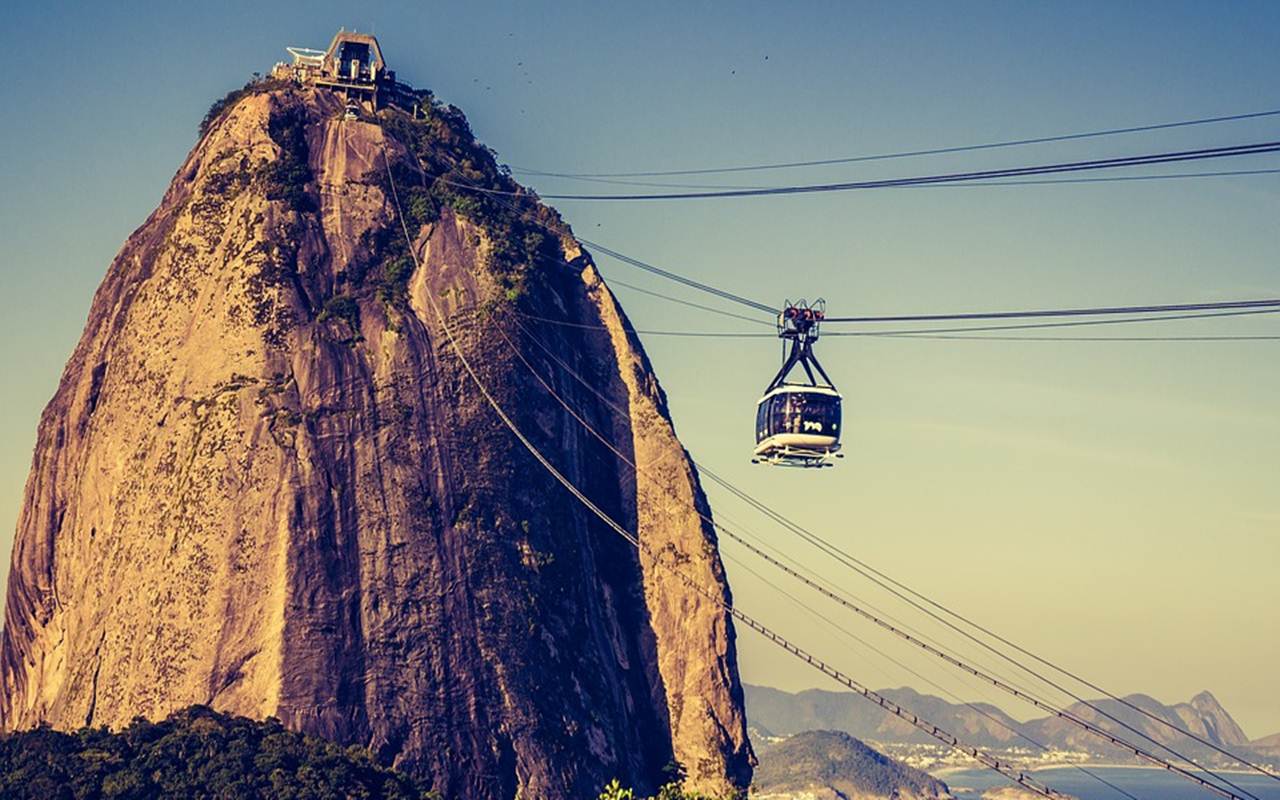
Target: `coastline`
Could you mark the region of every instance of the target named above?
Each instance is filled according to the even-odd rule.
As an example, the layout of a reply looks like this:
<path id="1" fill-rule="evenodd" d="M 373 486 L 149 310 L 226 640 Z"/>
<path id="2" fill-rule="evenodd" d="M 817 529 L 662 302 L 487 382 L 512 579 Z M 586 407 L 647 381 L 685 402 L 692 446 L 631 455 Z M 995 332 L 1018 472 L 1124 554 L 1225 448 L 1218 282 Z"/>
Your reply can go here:
<path id="1" fill-rule="evenodd" d="M 1110 769 L 1143 770 L 1173 774 L 1169 769 L 1149 764 L 1132 764 L 1108 762 L 1062 762 L 1028 767 L 1018 767 L 1022 772 L 1033 773 L 1082 767 L 1088 769 Z M 976 761 L 973 765 L 949 765 L 937 770 L 924 770 L 927 774 L 944 781 L 946 776 L 966 772 L 978 771 L 988 769 Z M 1229 768 L 1220 768 L 1214 767 L 1213 772 L 1222 774 L 1254 776 L 1261 773 L 1251 769 L 1235 767 Z"/>

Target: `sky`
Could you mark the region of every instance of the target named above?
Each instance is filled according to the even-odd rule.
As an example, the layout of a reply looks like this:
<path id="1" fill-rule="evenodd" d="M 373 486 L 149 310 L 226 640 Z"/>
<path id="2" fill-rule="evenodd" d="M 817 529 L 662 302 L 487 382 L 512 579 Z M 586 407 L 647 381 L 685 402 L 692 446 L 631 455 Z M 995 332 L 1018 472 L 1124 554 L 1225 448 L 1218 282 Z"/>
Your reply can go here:
<path id="1" fill-rule="evenodd" d="M 576 172 L 665 170 L 818 159 L 978 143 L 1280 108 L 1280 5 L 1273 3 L 554 3 L 340 3 L 129 4 L 27 3 L 11 7 L 0 30 L 0 109 L 0 375 L 0 549 L 9 552 L 40 414 L 83 327 L 92 294 L 121 243 L 158 203 L 211 101 L 284 57 L 285 45 L 324 47 L 339 26 L 374 31 L 398 77 L 464 109 L 477 135 L 513 167 Z M 785 470 L 749 464 L 755 401 L 777 367 L 778 345 L 767 340 L 649 338 L 644 341 L 669 398 L 678 434 L 697 460 L 861 559 L 1116 693 L 1143 692 L 1170 703 L 1210 689 L 1254 738 L 1280 731 L 1280 580 L 1280 342 L 1030 342 L 825 338 L 817 351 L 845 398 L 845 457 L 833 470 Z M 1280 297 L 1280 175 L 1193 180 L 1016 187 L 948 187 L 686 202 L 556 204 L 578 233 L 635 257 L 765 302 L 824 296 L 832 314 L 920 313 Z M 843 638 L 778 592 L 803 592 L 723 542 L 736 604 L 874 687 L 903 686 L 998 702 L 1019 717 L 1033 716 L 853 618 L 841 623 L 864 642 Z M 697 181 L 770 185 L 898 176 L 1277 140 L 1280 117 L 1070 143 L 844 166 L 702 177 Z M 869 604 L 951 645 L 945 633 L 708 485 L 715 512 L 832 579 Z M 792 690 L 832 684 L 748 631 L 739 632 L 743 680 Z M 639 329 L 744 330 L 741 324 L 617 288 Z M 1128 334 L 1280 333 L 1280 320 L 1265 317 L 1127 327 Z M 605 276 L 704 303 L 710 299 L 601 257 Z M 538 191 L 615 191 L 624 187 L 520 176 Z M 1280 168 L 1275 154 L 1233 160 L 1227 168 Z"/>

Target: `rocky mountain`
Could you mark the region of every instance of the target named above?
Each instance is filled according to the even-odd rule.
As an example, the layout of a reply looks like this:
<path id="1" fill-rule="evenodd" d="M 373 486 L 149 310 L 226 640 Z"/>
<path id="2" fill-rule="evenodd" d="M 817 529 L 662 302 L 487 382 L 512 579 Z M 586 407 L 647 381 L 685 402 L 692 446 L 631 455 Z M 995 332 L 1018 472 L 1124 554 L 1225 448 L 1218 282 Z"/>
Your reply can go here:
<path id="1" fill-rule="evenodd" d="M 124 244 L 95 295 L 84 332 L 42 417 L 14 545 L 0 660 L 0 724 L 7 730 L 121 725 L 196 704 L 371 748 L 379 763 L 406 771 L 452 798 L 589 798 L 611 777 L 650 791 L 673 758 L 687 770 L 689 789 L 718 795 L 747 786 L 751 768 L 731 621 L 717 602 L 689 591 L 677 573 L 727 599 L 729 593 L 697 475 L 674 432 L 662 391 L 617 301 L 558 215 L 512 181 L 473 136 L 461 112 L 418 92 L 415 114 L 394 107 L 348 119 L 342 99 L 322 89 L 268 79 L 220 102 L 155 212 Z M 524 434 L 594 501 L 646 543 L 641 554 L 565 493 L 504 427 L 461 365 L 460 351 Z M 598 441 L 547 392 L 543 380 L 625 457 L 650 468 L 639 474 Z"/>
<path id="2" fill-rule="evenodd" d="M 760 763 L 756 770 L 752 794 L 760 800 L 882 800 L 940 800 L 953 797 L 944 783 L 924 773 L 885 756 L 844 732 L 815 730 L 797 734 L 776 743 L 758 745 Z"/>
<path id="3" fill-rule="evenodd" d="M 746 686 L 748 715 L 752 723 L 780 735 L 821 728 L 837 729 L 873 741 L 903 743 L 930 743 L 932 739 L 854 693 L 810 690 L 792 694 L 768 687 Z M 977 703 L 972 707 L 917 692 L 909 688 L 885 689 L 880 693 L 978 747 L 1029 746 L 1012 731 L 1018 731 L 1050 747 L 1087 752 L 1103 757 L 1121 759 L 1128 756 L 1076 726 L 1057 717 L 1042 717 L 1020 723 L 992 705 Z M 1209 692 L 1202 692 L 1189 702 L 1166 706 L 1146 695 L 1134 694 L 1124 699 L 1166 721 L 1224 748 L 1251 749 L 1248 739 L 1230 715 Z M 1140 713 L 1110 699 L 1091 701 L 1093 706 L 1162 743 L 1173 744 L 1183 753 L 1216 762 L 1223 757 L 1207 747 L 1193 742 Z M 1070 712 L 1103 728 L 1133 739 L 1133 734 L 1088 706 L 1078 703 L 1069 708 Z"/>
<path id="4" fill-rule="evenodd" d="M 809 730 L 827 729 L 844 731 L 859 738 L 891 742 L 932 743 L 936 741 L 906 722 L 853 693 L 814 689 L 793 693 L 767 687 L 748 685 L 746 691 L 748 716 L 753 725 L 759 725 L 777 735 L 790 735 Z M 986 746 L 1004 746 L 1017 738 L 999 722 L 1016 730 L 1018 723 L 998 708 L 987 704 L 975 704 L 994 719 L 988 718 L 969 708 L 905 688 L 880 690 L 883 695 L 971 743 Z"/>
<path id="5" fill-rule="evenodd" d="M 1130 703 L 1168 722 L 1222 747 L 1238 748 L 1248 745 L 1248 740 L 1237 724 L 1208 691 L 1195 696 L 1190 702 L 1166 706 L 1148 695 L 1136 694 L 1124 698 Z M 1212 757 L 1212 751 L 1189 740 L 1146 716 L 1109 698 L 1090 701 L 1095 708 L 1158 741 L 1193 755 Z M 1041 718 L 1029 721 L 1023 726 L 1033 737 L 1062 748 L 1095 752 L 1106 755 L 1119 755 L 1116 751 L 1098 742 L 1096 737 L 1059 718 Z M 1076 703 L 1067 708 L 1072 714 L 1096 724 L 1101 728 L 1123 735 L 1128 733 L 1124 728 L 1102 714 L 1081 703 Z"/>

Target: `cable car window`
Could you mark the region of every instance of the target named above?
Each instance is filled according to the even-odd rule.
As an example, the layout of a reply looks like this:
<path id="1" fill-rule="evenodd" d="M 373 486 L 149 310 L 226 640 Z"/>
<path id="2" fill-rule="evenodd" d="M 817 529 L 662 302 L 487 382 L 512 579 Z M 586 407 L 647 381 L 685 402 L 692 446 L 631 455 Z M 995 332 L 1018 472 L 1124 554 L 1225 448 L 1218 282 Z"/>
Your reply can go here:
<path id="1" fill-rule="evenodd" d="M 787 431 L 785 418 L 787 403 L 787 399 L 785 395 L 775 395 L 770 401 L 769 429 L 771 436 Z"/>
<path id="2" fill-rule="evenodd" d="M 772 436 L 785 431 L 785 409 L 786 399 L 784 395 L 775 395 L 769 402 L 770 411 L 769 414 L 769 431 Z"/>
<path id="3" fill-rule="evenodd" d="M 772 397 L 769 402 L 768 425 L 768 435 L 783 433 L 805 433 L 827 436 L 838 436 L 840 420 L 840 398 L 829 395 L 804 392 L 789 392 Z"/>
<path id="4" fill-rule="evenodd" d="M 796 395 L 788 393 L 776 395 L 771 401 L 771 433 L 775 434 L 795 432 L 797 428 L 795 424 L 797 412 L 800 407 L 796 400 L 798 399 Z"/>
<path id="5" fill-rule="evenodd" d="M 817 395 L 807 405 L 805 416 L 806 422 L 821 424 L 821 432 L 825 435 L 838 435 L 840 419 L 840 398 L 823 395 Z"/>
<path id="6" fill-rule="evenodd" d="M 807 395 L 797 393 L 789 396 L 786 408 L 785 430 L 794 433 L 806 433 L 804 424 L 806 408 L 809 404 Z"/>

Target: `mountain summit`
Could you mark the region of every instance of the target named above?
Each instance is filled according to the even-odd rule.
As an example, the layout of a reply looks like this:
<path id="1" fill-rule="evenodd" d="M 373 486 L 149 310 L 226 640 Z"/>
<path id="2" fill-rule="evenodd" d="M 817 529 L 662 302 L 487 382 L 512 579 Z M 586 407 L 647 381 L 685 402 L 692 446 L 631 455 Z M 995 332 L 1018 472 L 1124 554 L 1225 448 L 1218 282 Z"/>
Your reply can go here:
<path id="1" fill-rule="evenodd" d="M 411 108 L 361 103 L 317 85 L 268 78 L 219 102 L 155 213 L 126 241 L 94 298 L 84 333 L 42 418 L 13 552 L 0 665 L 0 722 L 4 728 L 112 726 L 198 704 L 371 748 L 379 761 L 423 778 L 449 798 L 589 798 L 611 777 L 650 791 L 673 760 L 687 771 L 689 790 L 721 794 L 747 787 L 751 769 L 731 621 L 720 605 L 688 590 L 676 571 L 727 600 L 728 590 L 697 474 L 675 435 L 662 391 L 618 303 L 558 215 L 512 181 L 473 137 L 461 112 L 417 91 Z M 638 553 L 566 493 L 503 427 L 463 367 L 445 329 L 522 432 L 599 505 L 647 545 Z M 609 443 L 595 440 L 543 385 L 543 380 Z M 641 465 L 639 476 L 608 448 Z"/>

